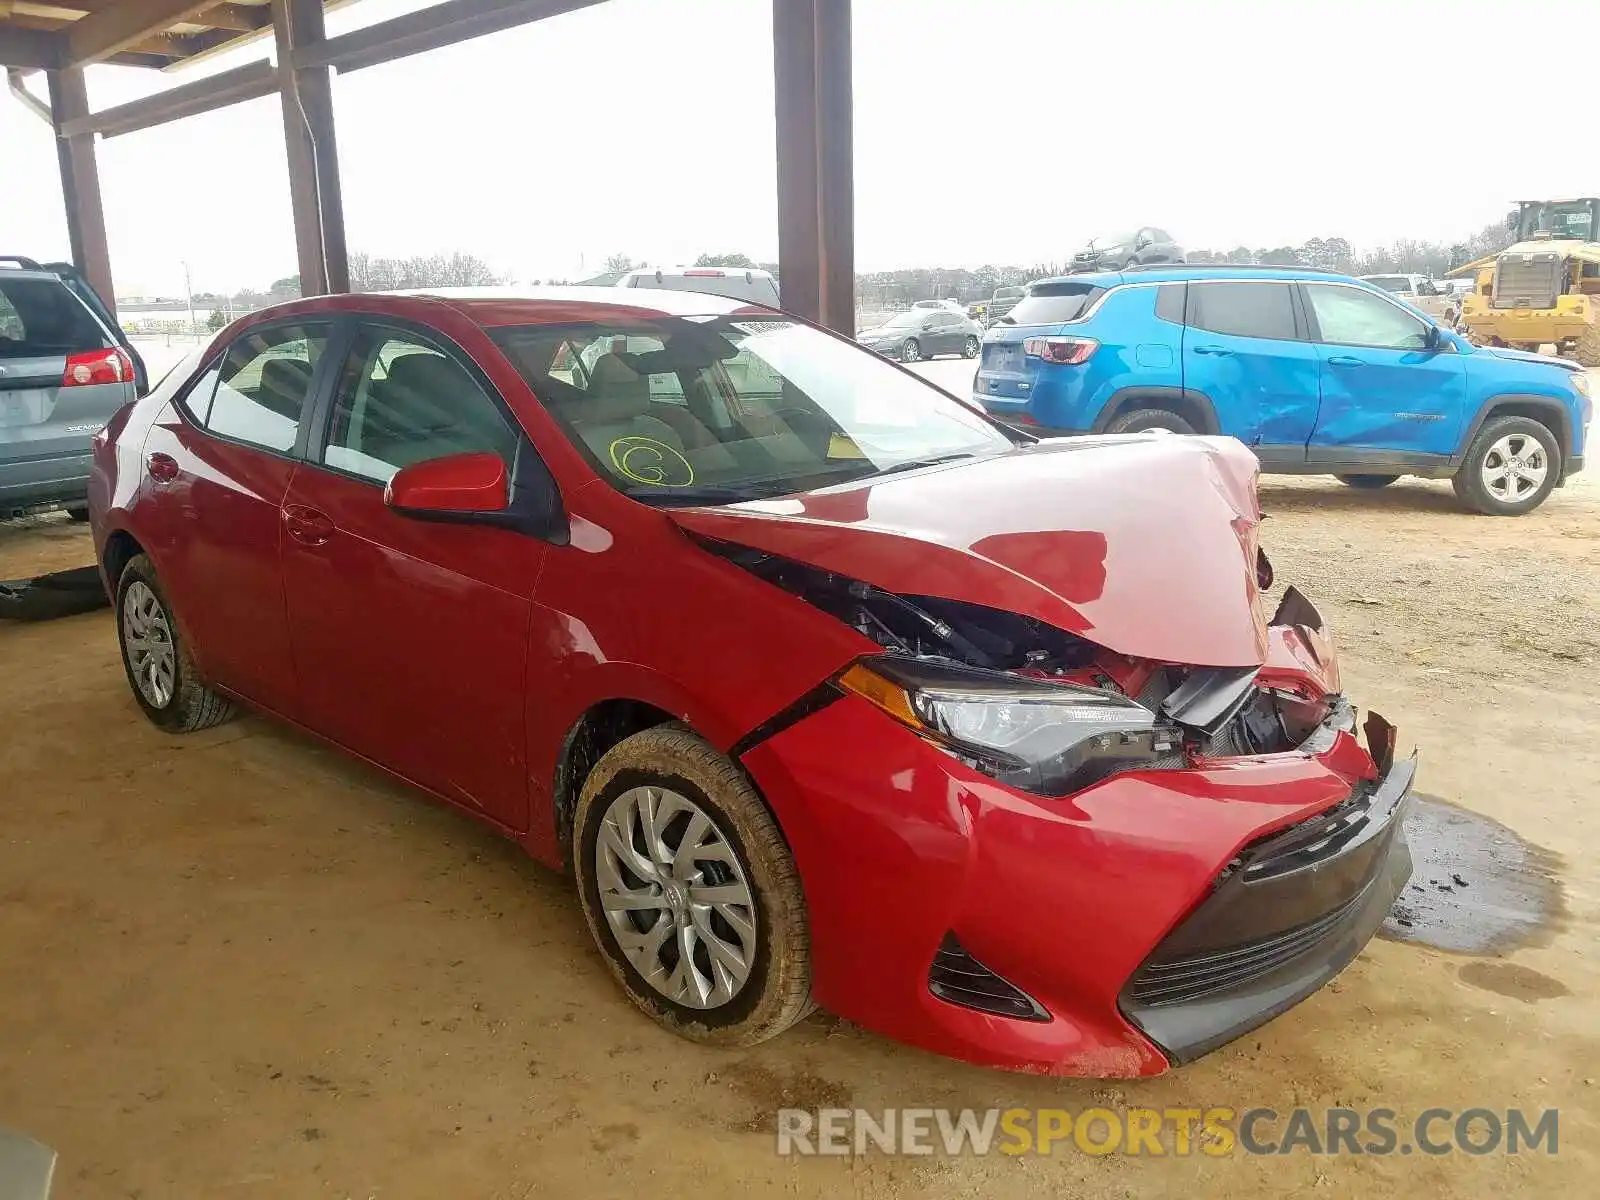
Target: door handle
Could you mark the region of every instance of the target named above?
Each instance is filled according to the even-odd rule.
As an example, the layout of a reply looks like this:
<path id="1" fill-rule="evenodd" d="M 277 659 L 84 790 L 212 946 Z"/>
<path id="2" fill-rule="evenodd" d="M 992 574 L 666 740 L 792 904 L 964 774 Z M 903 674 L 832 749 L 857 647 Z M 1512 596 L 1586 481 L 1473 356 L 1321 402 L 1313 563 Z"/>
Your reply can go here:
<path id="1" fill-rule="evenodd" d="M 147 470 L 152 480 L 158 484 L 170 483 L 177 478 L 180 472 L 179 465 L 175 459 L 163 452 L 152 452 L 147 459 Z"/>
<path id="2" fill-rule="evenodd" d="M 319 511 L 299 504 L 288 504 L 282 510 L 282 516 L 286 531 L 296 541 L 308 546 L 321 546 L 329 541 L 335 528 L 330 518 Z"/>
<path id="3" fill-rule="evenodd" d="M 1331 357 L 1326 360 L 1329 365 L 1343 367 L 1358 367 L 1364 365 L 1364 361 L 1355 356 L 1343 355 L 1337 355 Z"/>
<path id="4" fill-rule="evenodd" d="M 1210 345 L 1196 346 L 1194 352 L 1201 355 L 1230 356 L 1232 351 L 1222 346 Z"/>

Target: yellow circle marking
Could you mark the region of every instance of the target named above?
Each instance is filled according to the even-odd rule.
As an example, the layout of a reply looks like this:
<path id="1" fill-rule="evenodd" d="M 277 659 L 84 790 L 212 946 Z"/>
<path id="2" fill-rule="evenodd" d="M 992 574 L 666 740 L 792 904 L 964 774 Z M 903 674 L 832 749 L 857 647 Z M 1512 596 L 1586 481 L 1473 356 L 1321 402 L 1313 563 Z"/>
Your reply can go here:
<path id="1" fill-rule="evenodd" d="M 636 482 L 648 485 L 674 487 L 691 485 L 695 479 L 693 467 L 682 454 L 671 446 L 651 438 L 639 436 L 630 436 L 614 440 L 609 447 L 609 454 L 612 465 L 618 473 Z"/>

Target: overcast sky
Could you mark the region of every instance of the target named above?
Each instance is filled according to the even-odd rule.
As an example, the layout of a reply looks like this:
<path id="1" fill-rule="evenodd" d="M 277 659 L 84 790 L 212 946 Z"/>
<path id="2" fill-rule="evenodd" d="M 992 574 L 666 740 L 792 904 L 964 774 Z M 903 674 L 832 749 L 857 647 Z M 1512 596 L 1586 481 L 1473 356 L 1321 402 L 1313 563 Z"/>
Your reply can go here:
<path id="1" fill-rule="evenodd" d="M 1403 236 L 1454 239 L 1498 218 L 1516 198 L 1600 193 L 1600 156 L 1592 147 L 1593 101 L 1582 73 L 1562 79 L 1561 49 L 1600 43 L 1600 0 L 1513 5 L 1481 0 L 1205 0 L 855 0 L 857 268 L 1059 261 L 1090 235 L 1145 223 L 1167 226 L 1188 248 L 1264 247 L 1340 235 L 1361 247 Z M 661 265 L 720 250 L 777 258 L 770 0 L 615 0 L 595 8 L 334 79 L 349 246 L 396 257 L 462 248 L 522 281 L 592 272 L 615 251 Z M 198 291 L 261 285 L 296 270 L 279 108 L 276 96 L 100 143 L 100 171 L 119 293 L 181 293 L 185 258 Z M 49 128 L 0 91 L 0 250 L 46 258 L 68 253 Z M 272 53 L 271 37 L 171 76 L 115 66 L 90 69 L 91 104 L 100 108 Z M 332 34 L 425 6 L 424 0 L 362 0 L 328 16 Z M 1508 53 L 1507 40 L 1519 26 L 1543 51 Z"/>

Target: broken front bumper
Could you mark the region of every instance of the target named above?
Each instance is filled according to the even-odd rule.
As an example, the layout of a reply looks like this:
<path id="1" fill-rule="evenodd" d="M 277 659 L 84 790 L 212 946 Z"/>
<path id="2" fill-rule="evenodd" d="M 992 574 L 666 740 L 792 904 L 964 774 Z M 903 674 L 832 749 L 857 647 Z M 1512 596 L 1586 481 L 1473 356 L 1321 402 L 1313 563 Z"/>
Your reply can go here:
<path id="1" fill-rule="evenodd" d="M 1225 870 L 1212 892 L 1155 950 L 1124 987 L 1119 1003 L 1123 1014 L 1175 1063 L 1187 1062 L 1259 1026 L 1316 991 L 1343 969 L 1376 933 L 1411 874 L 1411 861 L 1402 826 L 1417 765 L 1414 757 L 1393 763 L 1376 785 L 1358 789 L 1346 804 L 1247 846 Z"/>

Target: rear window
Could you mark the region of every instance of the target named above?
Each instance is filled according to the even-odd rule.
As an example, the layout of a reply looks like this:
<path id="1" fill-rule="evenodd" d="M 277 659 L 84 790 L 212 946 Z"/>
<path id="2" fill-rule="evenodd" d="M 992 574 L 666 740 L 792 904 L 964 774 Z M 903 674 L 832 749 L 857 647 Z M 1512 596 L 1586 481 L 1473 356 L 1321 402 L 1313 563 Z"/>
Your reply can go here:
<path id="1" fill-rule="evenodd" d="M 34 278 L 8 278 L 0 273 L 0 359 L 53 355 L 108 348 L 113 344 L 99 324 L 79 300 L 59 280 Z"/>
<path id="2" fill-rule="evenodd" d="M 1281 283 L 1231 282 L 1190 283 L 1188 324 L 1192 327 L 1232 336 L 1284 340 L 1293 340 L 1296 336 L 1295 321 L 1289 286 Z"/>
<path id="3" fill-rule="evenodd" d="M 1035 285 L 1017 304 L 1004 319 L 1007 323 L 1024 324 L 1056 324 L 1077 320 L 1105 292 L 1104 287 L 1083 283 L 1063 282 L 1050 284 Z"/>

